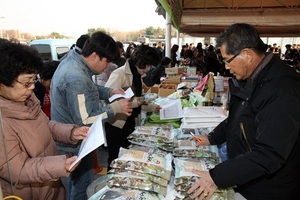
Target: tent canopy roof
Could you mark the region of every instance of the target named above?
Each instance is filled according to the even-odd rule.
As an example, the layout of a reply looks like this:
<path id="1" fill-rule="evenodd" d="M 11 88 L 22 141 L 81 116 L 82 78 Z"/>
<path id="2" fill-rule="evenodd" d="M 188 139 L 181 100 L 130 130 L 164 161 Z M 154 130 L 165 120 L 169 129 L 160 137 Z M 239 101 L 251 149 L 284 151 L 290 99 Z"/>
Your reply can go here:
<path id="1" fill-rule="evenodd" d="M 251 24 L 256 27 L 262 37 L 299 37 L 300 33 L 300 0 L 221 0 L 155 0 L 158 6 L 158 10 L 162 8 L 170 15 L 174 26 L 178 29 L 180 33 L 185 33 L 194 36 L 218 36 L 225 28 L 234 23 L 240 23 L 242 22 Z"/>

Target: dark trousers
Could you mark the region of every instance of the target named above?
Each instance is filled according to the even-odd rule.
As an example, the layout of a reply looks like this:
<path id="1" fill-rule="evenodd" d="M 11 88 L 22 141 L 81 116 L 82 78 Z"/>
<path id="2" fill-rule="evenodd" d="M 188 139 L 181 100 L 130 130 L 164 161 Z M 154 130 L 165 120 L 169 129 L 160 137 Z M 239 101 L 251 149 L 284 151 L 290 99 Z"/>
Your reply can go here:
<path id="1" fill-rule="evenodd" d="M 135 122 L 134 118 L 128 118 L 123 128 L 121 129 L 110 124 L 109 123 L 105 123 L 105 127 L 106 137 L 108 149 L 108 170 L 111 169 L 110 166 L 111 162 L 118 157 L 120 147 L 126 148 L 131 144 L 127 139 L 128 135 L 132 133 L 135 129 Z"/>
<path id="2" fill-rule="evenodd" d="M 62 180 L 67 192 L 67 198 L 65 199 L 72 200 L 87 200 L 88 198 L 86 191 L 88 187 L 92 182 L 94 178 L 93 163 L 93 152 L 91 152 L 83 158 L 79 164 L 76 168 L 70 175 L 69 177 L 63 177 L 63 179 Z M 79 154 L 78 153 L 79 147 L 77 148 L 73 148 L 65 146 L 61 146 L 63 145 L 61 143 L 57 143 L 58 150 L 60 155 L 67 154 L 71 154 L 71 156 Z"/>

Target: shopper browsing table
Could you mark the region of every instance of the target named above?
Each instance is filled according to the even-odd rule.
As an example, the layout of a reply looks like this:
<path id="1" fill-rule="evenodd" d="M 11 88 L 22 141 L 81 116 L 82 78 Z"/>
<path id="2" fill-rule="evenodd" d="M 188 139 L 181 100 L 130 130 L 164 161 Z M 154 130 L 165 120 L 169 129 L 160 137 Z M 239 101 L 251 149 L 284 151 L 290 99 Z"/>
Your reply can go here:
<path id="1" fill-rule="evenodd" d="M 265 53 L 265 46 L 256 29 L 249 24 L 238 23 L 231 26 L 222 33 L 217 39 L 217 45 L 220 49 L 226 66 L 234 76 L 229 84 L 231 96 L 229 114 L 228 118 L 221 123 L 208 135 L 199 137 L 205 145 L 219 145 L 227 141 L 227 151 L 228 159 L 207 172 L 198 172 L 201 177 L 188 192 L 193 199 L 197 197 L 209 199 L 216 189 L 232 187 L 247 199 L 263 200 L 270 199 L 293 199 L 299 195 L 300 187 L 300 140 L 299 136 L 300 130 L 300 83 L 295 73 L 282 60 L 270 53 Z"/>
<path id="2" fill-rule="evenodd" d="M 108 169 L 110 169 L 110 163 L 118 157 L 120 147 L 127 148 L 130 144 L 127 138 L 129 134 L 130 134 L 134 131 L 138 117 L 142 109 L 147 111 L 158 112 L 161 106 L 152 103 L 143 106 L 141 101 L 143 86 L 143 81 L 142 79 L 149 70 L 151 65 L 158 65 L 159 59 L 155 49 L 147 45 L 142 45 L 137 47 L 132 56 L 127 60 L 125 64 L 112 72 L 110 76 L 105 85 L 106 87 L 117 88 L 126 88 L 131 87 L 135 96 L 132 101 L 133 109 L 132 115 L 128 116 L 123 114 L 118 114 L 113 117 L 107 122 L 105 124 L 106 137 L 108 146 Z"/>
<path id="3" fill-rule="evenodd" d="M 113 95 L 119 93 L 124 94 L 123 90 L 119 88 L 113 89 L 97 85 L 92 81 L 92 76 L 101 73 L 108 67 L 109 63 L 119 57 L 119 50 L 116 43 L 112 37 L 102 32 L 95 32 L 85 42 L 81 52 L 75 50 L 71 50 L 66 57 L 60 62 L 59 66 L 54 75 L 51 82 L 51 119 L 65 123 L 73 123 L 80 126 L 85 125 L 90 126 L 99 115 L 105 113 L 109 119 L 118 113 L 122 113 L 127 116 L 131 115 L 132 109 L 132 104 L 130 99 L 121 99 L 110 104 L 100 107 L 99 104 L 100 100 L 106 100 Z M 93 152 L 84 157 L 79 165 L 70 177 L 70 182 L 68 187 L 69 191 L 68 193 L 70 200 L 83 200 L 87 199 L 86 189 L 94 179 L 93 162 Z M 80 145 L 68 145 L 57 143 L 60 153 L 66 153 L 77 154 L 79 150 Z"/>
<path id="4" fill-rule="evenodd" d="M 10 42 L 0 38 L 0 139 L 0 183 L 4 197 L 12 195 L 18 196 L 24 200 L 36 200 L 40 199 L 47 200 L 61 200 L 65 199 L 65 190 L 61 181 L 60 177 L 66 177 L 70 175 L 69 166 L 76 160 L 76 156 L 69 158 L 65 155 L 59 155 L 54 140 L 62 142 L 75 144 L 86 137 L 89 127 L 78 127 L 73 124 L 66 124 L 50 121 L 41 108 L 40 102 L 33 93 L 35 87 L 36 77 L 42 67 L 43 63 L 37 52 L 31 47 L 20 44 Z"/>

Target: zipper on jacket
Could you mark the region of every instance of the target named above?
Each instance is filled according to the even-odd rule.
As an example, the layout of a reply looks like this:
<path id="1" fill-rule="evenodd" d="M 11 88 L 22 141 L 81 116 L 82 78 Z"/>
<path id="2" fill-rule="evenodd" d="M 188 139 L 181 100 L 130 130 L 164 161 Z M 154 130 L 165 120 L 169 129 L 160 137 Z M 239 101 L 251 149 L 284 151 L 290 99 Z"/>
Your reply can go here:
<path id="1" fill-rule="evenodd" d="M 244 123 L 240 123 L 240 127 L 243 135 L 243 137 L 248 147 L 249 151 L 253 151 L 252 150 L 247 139 L 243 124 Z"/>

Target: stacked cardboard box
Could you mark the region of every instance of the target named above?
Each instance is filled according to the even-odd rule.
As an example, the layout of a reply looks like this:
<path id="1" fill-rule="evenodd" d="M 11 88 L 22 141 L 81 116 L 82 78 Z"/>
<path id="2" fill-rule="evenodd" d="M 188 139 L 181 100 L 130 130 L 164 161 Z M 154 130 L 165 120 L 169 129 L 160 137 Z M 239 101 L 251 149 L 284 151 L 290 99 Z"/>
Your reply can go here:
<path id="1" fill-rule="evenodd" d="M 181 75 L 176 75 L 172 76 L 169 76 L 164 79 L 163 83 L 168 83 L 179 84 L 181 81 Z"/>
<path id="2" fill-rule="evenodd" d="M 173 67 L 171 68 L 165 68 L 165 73 L 168 75 L 175 75 L 182 74 L 184 72 L 184 68 L 180 67 Z"/>
<path id="3" fill-rule="evenodd" d="M 166 97 L 175 92 L 177 87 L 177 84 L 171 84 L 164 83 L 160 84 L 158 92 L 158 96 L 162 97 Z"/>
<path id="4" fill-rule="evenodd" d="M 160 85 L 154 84 L 156 85 L 151 86 L 153 87 L 148 87 L 146 93 L 153 93 L 158 94 L 159 88 Z"/>
<path id="5" fill-rule="evenodd" d="M 187 74 L 190 75 L 196 75 L 196 67 L 187 67 Z"/>

